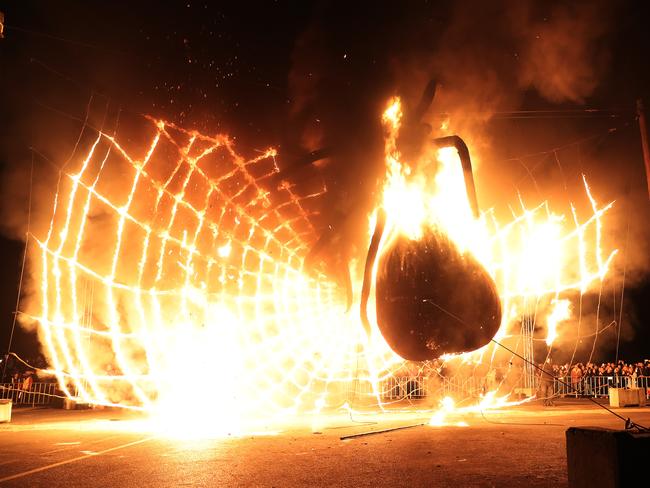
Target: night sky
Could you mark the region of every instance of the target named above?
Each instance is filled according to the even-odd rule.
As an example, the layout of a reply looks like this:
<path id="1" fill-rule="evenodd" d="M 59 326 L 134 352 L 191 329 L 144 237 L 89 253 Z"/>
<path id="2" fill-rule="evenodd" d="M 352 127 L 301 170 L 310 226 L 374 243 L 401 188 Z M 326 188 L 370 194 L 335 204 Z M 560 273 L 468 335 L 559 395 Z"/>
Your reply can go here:
<path id="1" fill-rule="evenodd" d="M 200 2 L 189 0 L 181 2 L 136 2 L 40 1 L 0 2 L 0 9 L 5 15 L 5 38 L 0 41 L 1 118 L 0 153 L 4 234 L 0 241 L 3 259 L 0 300 L 0 349 L 7 350 L 20 273 L 26 215 L 31 146 L 57 160 L 75 143 L 72 135 L 51 121 L 83 119 L 89 103 L 110 113 L 149 114 L 209 133 L 228 132 L 244 153 L 278 146 L 282 168 L 291 167 L 310 151 L 323 147 L 341 148 L 338 156 L 322 169 L 311 167 L 297 173 L 297 178 L 322 178 L 329 188 L 322 227 L 351 214 L 350 222 L 363 222 L 375 192 L 378 114 L 390 95 L 400 94 L 413 106 L 428 79 L 437 78 L 443 87 L 427 117 L 433 125 L 442 113 L 464 113 L 468 120 L 458 126 L 484 162 L 479 171 L 479 194 L 488 206 L 514 201 L 518 189 L 526 196 L 533 191 L 519 157 L 545 153 L 522 160 L 534 170 L 544 193 L 555 195 L 560 185 L 549 150 L 559 148 L 556 154 L 573 186 L 585 172 L 601 201 L 617 200 L 615 233 L 630 228 L 623 339 L 621 354 L 635 360 L 650 356 L 650 283 L 648 277 L 649 206 L 634 102 L 642 97 L 650 109 L 650 16 L 641 8 L 642 2 L 498 2 L 353 2 Z M 36 356 L 36 339 L 18 328 L 12 349 L 28 358 Z M 613 346 L 598 347 L 600 358 L 609 360 Z M 35 162 L 36 179 L 41 178 L 47 163 Z M 348 257 L 355 249 L 352 245 L 341 252 Z M 627 241 L 619 236 L 618 247 Z"/>

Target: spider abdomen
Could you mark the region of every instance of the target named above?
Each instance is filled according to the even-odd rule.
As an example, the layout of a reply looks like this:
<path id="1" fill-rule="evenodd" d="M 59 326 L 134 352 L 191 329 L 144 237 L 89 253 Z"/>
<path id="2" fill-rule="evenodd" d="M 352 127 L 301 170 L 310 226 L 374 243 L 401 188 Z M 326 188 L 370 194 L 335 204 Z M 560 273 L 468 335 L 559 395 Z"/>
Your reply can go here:
<path id="1" fill-rule="evenodd" d="M 380 330 L 390 347 L 403 358 L 410 360 L 426 360 L 436 358 L 448 353 L 461 353 L 477 349 L 489 343 L 499 329 L 501 318 L 501 304 L 494 282 L 483 266 L 469 253 L 461 253 L 456 245 L 445 235 L 435 230 L 427 230 L 419 240 L 413 240 L 401 236 L 395 239 L 380 257 L 376 282 L 376 300 L 377 322 Z"/>

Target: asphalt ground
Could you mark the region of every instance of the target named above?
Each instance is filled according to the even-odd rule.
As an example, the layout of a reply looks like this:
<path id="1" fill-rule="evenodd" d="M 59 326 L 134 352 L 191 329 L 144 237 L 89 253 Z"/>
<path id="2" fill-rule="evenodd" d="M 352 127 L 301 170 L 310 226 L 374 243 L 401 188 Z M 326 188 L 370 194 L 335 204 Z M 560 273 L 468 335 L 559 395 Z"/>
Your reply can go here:
<path id="1" fill-rule="evenodd" d="M 537 402 L 501 410 L 447 418 L 448 422 L 464 421 L 466 426 L 419 426 L 341 440 L 345 436 L 419 424 L 427 421 L 422 412 L 396 412 L 350 416 L 344 413 L 312 418 L 299 418 L 287 423 L 236 435 L 179 437 L 148 428 L 136 414 L 123 411 L 107 410 L 70 411 L 47 409 L 14 409 L 12 423 L 0 424 L 0 486 L 96 487 L 221 486 L 249 486 L 288 487 L 301 486 L 374 487 L 378 486 L 501 487 L 567 486 L 565 432 L 570 426 L 595 426 L 623 429 L 623 421 L 585 400 L 562 400 L 554 407 L 544 407 Z M 618 413 L 646 426 L 650 426 L 650 407 L 617 409 Z M 178 412 L 179 418 L 192 415 L 192 407 L 188 406 Z"/>

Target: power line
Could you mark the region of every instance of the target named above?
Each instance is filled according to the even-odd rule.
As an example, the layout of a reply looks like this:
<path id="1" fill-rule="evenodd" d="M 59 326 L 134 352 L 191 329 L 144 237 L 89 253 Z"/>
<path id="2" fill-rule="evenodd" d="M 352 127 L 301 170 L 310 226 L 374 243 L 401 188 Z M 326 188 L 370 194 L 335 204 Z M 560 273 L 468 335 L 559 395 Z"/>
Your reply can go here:
<path id="1" fill-rule="evenodd" d="M 82 41 L 69 39 L 47 33 L 37 31 L 13 25 L 5 25 L 5 29 L 23 33 L 54 40 L 90 49 L 98 50 L 116 54 L 124 54 L 122 53 L 102 46 L 89 43 Z"/>
<path id="2" fill-rule="evenodd" d="M 514 118 L 516 119 L 529 118 L 533 119 L 540 118 L 616 118 L 630 116 L 635 117 L 635 111 L 628 109 L 610 109 L 589 108 L 585 109 L 559 109 L 537 110 L 486 111 L 463 111 L 459 113 L 441 112 L 433 114 L 434 117 L 445 118 L 453 117 L 454 119 L 461 118 L 505 118 L 503 119 Z"/>
<path id="3" fill-rule="evenodd" d="M 611 127 L 605 131 L 601 131 L 561 145 L 553 147 L 547 150 L 527 154 L 520 156 L 505 159 L 502 161 L 513 161 L 525 159 L 528 159 L 539 156 L 546 156 L 553 153 L 599 138 L 606 137 L 617 132 L 620 129 L 617 127 Z"/>
<path id="4" fill-rule="evenodd" d="M 622 325 L 623 306 L 625 286 L 627 263 L 627 252 L 629 240 L 629 229 L 630 231 L 629 212 L 627 215 L 627 224 L 626 239 L 623 257 L 623 274 L 622 281 L 621 298 L 619 308 L 619 317 L 617 335 L 616 358 L 616 362 L 618 363 L 619 348 L 620 340 L 620 333 Z"/>

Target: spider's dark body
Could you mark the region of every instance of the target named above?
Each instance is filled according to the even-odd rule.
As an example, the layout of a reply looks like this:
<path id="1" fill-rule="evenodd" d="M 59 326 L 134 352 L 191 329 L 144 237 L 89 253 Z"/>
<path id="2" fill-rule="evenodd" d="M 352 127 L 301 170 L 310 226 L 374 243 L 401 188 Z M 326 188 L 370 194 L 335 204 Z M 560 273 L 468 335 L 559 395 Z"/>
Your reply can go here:
<path id="1" fill-rule="evenodd" d="M 429 229 L 418 241 L 399 236 L 380 257 L 376 283 L 376 300 L 377 322 L 383 336 L 392 349 L 403 358 L 410 360 L 430 360 L 447 353 L 460 353 L 477 349 L 487 344 L 497 332 L 501 319 L 501 306 L 494 282 L 482 265 L 469 253 L 461 253 L 456 246 L 445 234 Z"/>
<path id="2" fill-rule="evenodd" d="M 397 237 L 388 249 L 379 250 L 386 223 L 385 209 L 378 207 L 376 225 L 367 253 L 360 299 L 360 320 L 369 338 L 373 328 L 369 319 L 367 307 L 373 285 L 375 289 L 377 325 L 388 344 L 397 354 L 408 360 L 430 360 L 447 353 L 459 353 L 474 350 L 487 344 L 497 332 L 501 321 L 501 306 L 494 281 L 471 254 L 463 254 L 445 234 L 431 230 L 418 240 Z M 404 161 L 412 165 L 426 164 L 426 158 L 421 160 L 424 149 L 431 144 L 438 148 L 451 147 L 456 148 L 463 173 L 467 200 L 474 218 L 478 219 L 480 215 L 469 150 L 464 141 L 457 134 L 429 139 L 432 127 L 421 120 L 435 97 L 436 82 L 433 78 L 425 87 L 418 105 L 405 108 L 397 144 Z M 357 128 L 341 130 L 337 120 L 330 146 L 311 152 L 277 176 L 283 178 L 300 171 L 303 166 L 325 158 L 338 159 L 338 165 L 356 171 L 355 161 L 369 158 L 368 150 L 381 134 L 372 123 L 357 123 Z M 353 296 L 348 261 L 345 256 L 323 252 L 347 242 L 343 229 L 359 228 L 348 224 L 355 212 L 333 219 L 305 259 L 308 269 L 322 264 L 332 277 L 345 288 L 348 308 L 352 306 Z M 373 270 L 378 263 L 377 277 L 373 284 Z M 427 165 L 421 168 L 411 167 L 419 171 L 428 170 Z M 350 144 L 350 134 L 354 134 L 354 144 Z M 370 114 L 364 104 L 363 114 Z"/>
<path id="3" fill-rule="evenodd" d="M 487 344 L 497 332 L 501 321 L 501 306 L 495 283 L 480 263 L 469 253 L 462 253 L 444 232 L 430 228 L 417 241 L 398 235 L 387 248 L 380 253 L 375 286 L 377 324 L 388 345 L 403 358 L 409 360 L 427 360 L 437 358 L 444 354 L 469 352 Z M 372 332 L 366 308 L 370 294 L 372 270 L 377 257 L 386 222 L 386 215 L 384 209 L 378 209 L 375 230 L 368 250 L 361 297 L 361 320 L 367 333 Z M 431 141 L 439 147 L 456 147 L 462 165 L 468 202 L 475 218 L 480 218 L 468 148 L 459 136 L 447 136 Z"/>

